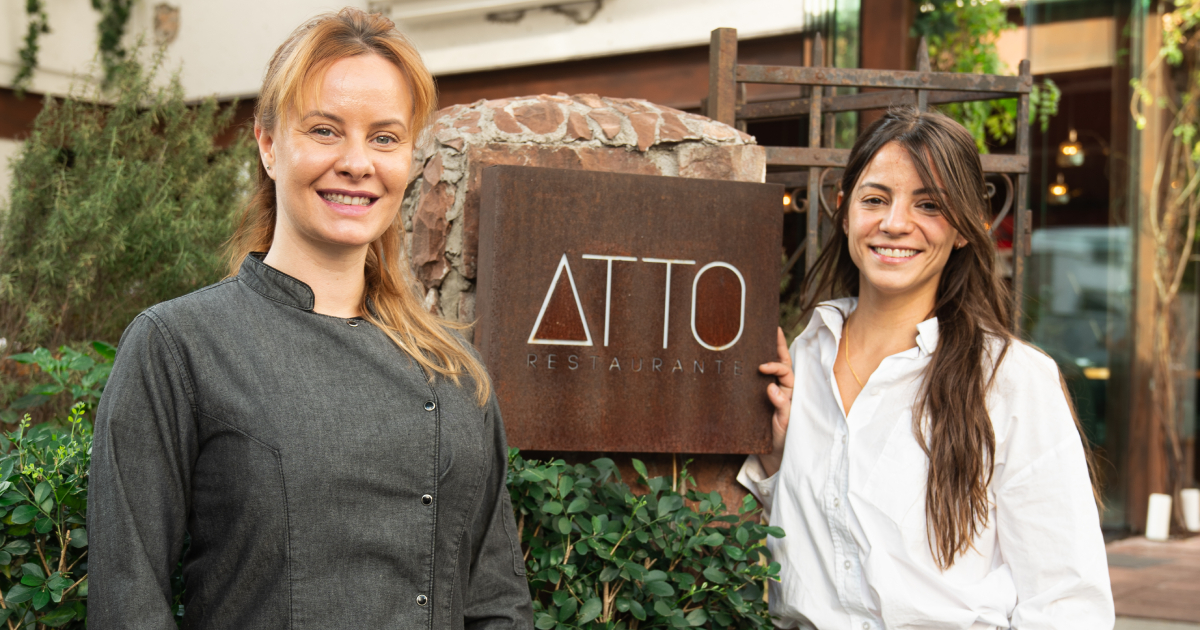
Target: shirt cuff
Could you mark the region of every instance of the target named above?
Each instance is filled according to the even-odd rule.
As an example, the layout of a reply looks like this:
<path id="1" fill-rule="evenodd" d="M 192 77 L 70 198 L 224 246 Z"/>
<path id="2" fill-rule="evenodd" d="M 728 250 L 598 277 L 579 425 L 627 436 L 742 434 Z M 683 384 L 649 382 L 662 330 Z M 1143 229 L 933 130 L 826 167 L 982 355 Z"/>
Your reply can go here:
<path id="1" fill-rule="evenodd" d="M 771 476 L 767 476 L 757 455 L 749 455 L 737 475 L 737 480 L 753 494 L 763 506 L 764 513 L 769 517 L 779 475 L 778 471 Z"/>

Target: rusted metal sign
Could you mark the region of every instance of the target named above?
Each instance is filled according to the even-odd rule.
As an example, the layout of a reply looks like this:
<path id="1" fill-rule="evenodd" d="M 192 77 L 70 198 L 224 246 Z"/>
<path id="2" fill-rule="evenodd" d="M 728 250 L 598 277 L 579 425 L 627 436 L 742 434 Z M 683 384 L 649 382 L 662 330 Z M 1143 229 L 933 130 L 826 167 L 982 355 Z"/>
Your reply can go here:
<path id="1" fill-rule="evenodd" d="M 497 165 L 484 171 L 481 195 L 477 339 L 495 384 L 511 445 L 532 450 L 631 452 L 749 453 L 769 451 L 771 408 L 764 391 L 770 380 L 757 372 L 757 365 L 774 358 L 781 259 L 782 186 L 773 185 Z"/>

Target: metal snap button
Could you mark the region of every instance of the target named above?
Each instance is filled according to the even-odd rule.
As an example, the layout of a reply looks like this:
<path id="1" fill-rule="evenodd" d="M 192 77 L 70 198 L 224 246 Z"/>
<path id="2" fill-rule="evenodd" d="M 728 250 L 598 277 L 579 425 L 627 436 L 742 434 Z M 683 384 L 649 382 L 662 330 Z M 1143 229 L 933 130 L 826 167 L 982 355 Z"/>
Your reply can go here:
<path id="1" fill-rule="evenodd" d="M 836 507 L 840 507 L 840 499 L 835 497 L 833 501 L 834 506 Z"/>
<path id="2" fill-rule="evenodd" d="M 416 601 L 419 606 L 423 606 L 427 605 L 428 601 L 428 597 L 423 594 L 417 595 Z"/>
<path id="3" fill-rule="evenodd" d="M 359 322 L 355 319 L 351 319 L 346 321 L 350 327 L 357 327 L 359 326 Z"/>
<path id="4" fill-rule="evenodd" d="M 847 561 L 844 562 L 844 568 L 848 570 L 851 568 L 851 562 L 847 560 Z"/>
<path id="5" fill-rule="evenodd" d="M 421 498 L 422 503 L 427 506 L 432 504 L 433 500 L 432 495 L 428 494 L 424 494 Z"/>
<path id="6" fill-rule="evenodd" d="M 433 401 L 427 401 L 424 405 L 424 409 L 427 411 L 433 411 L 436 407 L 436 403 Z"/>

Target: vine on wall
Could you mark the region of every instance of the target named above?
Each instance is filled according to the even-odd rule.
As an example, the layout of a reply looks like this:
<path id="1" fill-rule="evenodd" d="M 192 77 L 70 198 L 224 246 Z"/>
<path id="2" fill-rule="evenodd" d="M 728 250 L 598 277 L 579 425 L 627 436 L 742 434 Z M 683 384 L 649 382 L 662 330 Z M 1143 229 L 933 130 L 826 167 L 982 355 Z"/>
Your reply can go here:
<path id="1" fill-rule="evenodd" d="M 1153 274 L 1156 308 L 1153 336 L 1154 359 L 1151 365 L 1151 418 L 1162 430 L 1167 487 L 1162 489 L 1175 498 L 1173 519 L 1176 531 L 1182 531 L 1184 525 L 1179 492 L 1189 476 L 1182 438 L 1182 381 L 1194 377 L 1178 366 L 1186 365 L 1184 353 L 1195 350 L 1181 341 L 1187 338 L 1185 326 L 1194 325 L 1177 316 L 1179 293 L 1197 241 L 1200 216 L 1200 134 L 1196 125 L 1200 118 L 1200 0 L 1178 0 L 1174 2 L 1158 2 L 1146 20 L 1158 19 L 1162 45 L 1153 59 L 1149 59 L 1141 76 L 1132 81 L 1131 113 L 1139 130 L 1146 130 L 1150 114 L 1162 117 L 1157 155 L 1150 156 L 1155 167 L 1151 192 L 1141 201 L 1155 247 Z"/>
<path id="2" fill-rule="evenodd" d="M 98 51 L 104 71 L 104 85 L 109 86 L 120 63 L 125 59 L 127 52 L 121 43 L 135 0 L 91 0 L 92 8 L 101 14 L 98 24 Z M 26 0 L 25 4 L 28 23 L 23 45 L 19 53 L 20 64 L 12 86 L 19 94 L 24 94 L 31 82 L 37 65 L 40 35 L 51 32 L 44 0 Z"/>

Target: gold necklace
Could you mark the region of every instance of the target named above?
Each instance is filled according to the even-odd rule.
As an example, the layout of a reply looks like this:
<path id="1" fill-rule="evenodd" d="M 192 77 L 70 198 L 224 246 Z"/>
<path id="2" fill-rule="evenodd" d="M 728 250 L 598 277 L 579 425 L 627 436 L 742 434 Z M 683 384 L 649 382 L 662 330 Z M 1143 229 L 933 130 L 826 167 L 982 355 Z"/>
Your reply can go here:
<path id="1" fill-rule="evenodd" d="M 860 390 L 864 388 L 864 383 L 857 375 L 850 361 L 850 354 L 849 323 L 848 318 L 843 328 L 845 340 L 845 362 L 853 377 L 860 387 Z"/>

